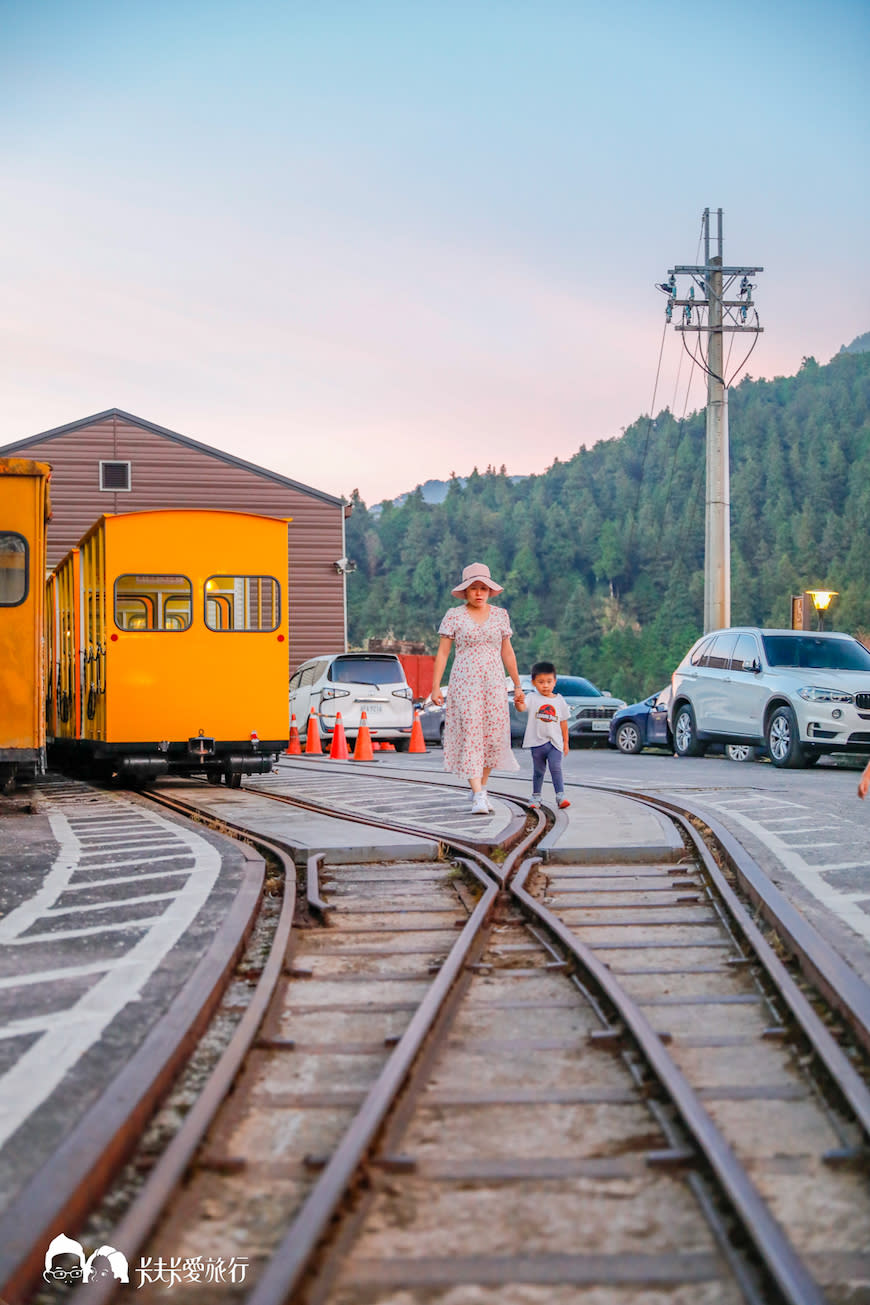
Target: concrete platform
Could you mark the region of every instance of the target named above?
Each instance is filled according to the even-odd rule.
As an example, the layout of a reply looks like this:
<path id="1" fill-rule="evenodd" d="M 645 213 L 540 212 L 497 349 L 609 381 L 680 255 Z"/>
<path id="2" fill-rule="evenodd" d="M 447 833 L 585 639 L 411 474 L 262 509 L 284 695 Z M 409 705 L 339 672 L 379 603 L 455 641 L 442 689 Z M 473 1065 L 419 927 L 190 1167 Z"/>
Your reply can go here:
<path id="1" fill-rule="evenodd" d="M 544 805 L 556 814 L 556 825 L 538 846 L 546 861 L 560 863 L 622 863 L 646 861 L 676 861 L 684 852 L 683 844 L 673 824 L 656 811 L 626 797 L 568 783 L 565 791 L 572 805 L 564 811 L 558 811 L 551 795 L 545 794 Z M 464 799 L 469 790 L 465 780 L 442 770 L 440 749 L 431 753 L 393 757 L 360 766 L 361 770 L 370 772 L 374 769 L 386 778 L 392 776 L 449 786 L 460 791 Z M 531 789 L 529 778 L 496 772 L 490 779 L 490 797 L 502 794 L 528 799 Z M 324 763 L 312 758 L 302 763 L 322 769 Z"/>
<path id="2" fill-rule="evenodd" d="M 220 819 L 224 819 L 280 842 L 292 844 L 294 860 L 302 865 L 312 853 L 322 852 L 331 864 L 381 861 L 385 859 L 406 860 L 432 860 L 438 856 L 438 838 L 420 839 L 389 831 L 379 830 L 336 817 L 325 816 L 253 796 L 250 791 L 232 790 L 218 786 L 205 788 L 199 783 L 181 781 L 171 784 L 161 784 L 161 791 L 180 800 L 194 800 L 200 808 Z M 253 778 L 266 791 L 293 793 L 298 789 L 294 783 L 276 783 L 278 777 L 260 776 L 246 779 L 246 789 L 254 787 Z M 320 800 L 312 790 L 311 797 Z"/>

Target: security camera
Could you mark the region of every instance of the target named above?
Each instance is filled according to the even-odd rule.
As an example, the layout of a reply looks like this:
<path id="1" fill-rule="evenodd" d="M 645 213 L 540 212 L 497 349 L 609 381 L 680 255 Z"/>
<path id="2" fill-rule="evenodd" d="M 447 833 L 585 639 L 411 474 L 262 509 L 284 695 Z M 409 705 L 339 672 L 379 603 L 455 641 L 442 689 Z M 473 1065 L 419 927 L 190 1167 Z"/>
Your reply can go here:
<path id="1" fill-rule="evenodd" d="M 356 570 L 356 563 L 352 560 L 346 557 L 342 557 L 334 562 L 333 565 L 337 573 L 341 575 L 346 575 Z"/>

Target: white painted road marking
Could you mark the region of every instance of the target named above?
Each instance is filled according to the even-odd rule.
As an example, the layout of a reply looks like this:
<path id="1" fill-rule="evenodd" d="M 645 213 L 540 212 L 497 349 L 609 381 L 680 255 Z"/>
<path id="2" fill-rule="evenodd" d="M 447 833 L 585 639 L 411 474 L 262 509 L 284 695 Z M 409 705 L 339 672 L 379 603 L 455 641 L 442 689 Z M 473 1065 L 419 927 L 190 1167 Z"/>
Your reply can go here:
<path id="1" fill-rule="evenodd" d="M 739 822 L 763 844 L 816 900 L 846 923 L 864 939 L 870 941 L 870 916 L 857 903 L 870 900 L 870 885 L 865 893 L 842 891 L 829 884 L 823 877 L 826 872 L 841 868 L 853 868 L 837 863 L 810 865 L 800 854 L 800 850 L 808 850 L 815 846 L 839 847 L 839 843 L 810 844 L 797 845 L 785 842 L 780 833 L 743 811 L 737 810 L 733 800 L 719 799 L 711 801 L 707 799 L 710 806 L 726 810 L 730 819 Z"/>
<path id="2" fill-rule="evenodd" d="M 206 901 L 220 873 L 221 854 L 200 835 L 143 808 L 140 818 L 177 840 L 178 857 L 195 859 L 193 865 L 182 870 L 187 881 L 174 897 L 174 905 L 160 916 L 87 930 L 20 936 L 40 918 L 51 917 L 53 908 L 87 855 L 66 814 L 46 801 L 47 814 L 59 851 L 41 889 L 0 921 L 0 943 L 11 945 L 40 940 L 56 941 L 120 930 L 148 930 L 122 958 L 94 965 L 94 972 L 104 975 L 89 990 L 67 1008 L 42 1016 L 11 1022 L 0 1034 L 6 1038 L 36 1033 L 41 1035 L 0 1079 L 0 1147 L 51 1094 L 63 1078 L 99 1038 L 114 1017 L 129 1003 L 140 999 L 145 986 L 164 957 L 185 932 Z M 63 978 L 88 971 L 87 966 L 43 973 L 45 982 L 63 982 Z M 123 909 L 123 899 L 113 904 Z M 105 801 L 101 810 L 112 810 Z M 121 816 L 122 799 L 116 808 Z"/>

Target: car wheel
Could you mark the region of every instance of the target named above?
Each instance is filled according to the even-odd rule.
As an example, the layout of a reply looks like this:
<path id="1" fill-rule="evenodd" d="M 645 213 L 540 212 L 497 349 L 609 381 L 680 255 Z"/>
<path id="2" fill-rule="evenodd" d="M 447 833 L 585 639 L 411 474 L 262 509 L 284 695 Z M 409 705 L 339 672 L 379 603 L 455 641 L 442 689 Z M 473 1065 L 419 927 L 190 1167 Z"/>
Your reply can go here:
<path id="1" fill-rule="evenodd" d="M 740 762 L 747 762 L 756 760 L 758 755 L 758 749 L 753 745 L 738 743 L 731 743 L 726 745 L 725 750 L 726 757 L 731 761 Z"/>
<path id="2" fill-rule="evenodd" d="M 410 740 L 406 738 L 398 738 L 394 740 L 394 744 L 396 752 L 407 752 L 409 747 Z"/>
<path id="3" fill-rule="evenodd" d="M 791 706 L 784 705 L 777 708 L 771 715 L 767 725 L 766 736 L 768 753 L 774 765 L 781 768 L 798 768 L 805 765 L 805 757 L 800 742 L 796 718 Z"/>
<path id="4" fill-rule="evenodd" d="M 625 754 L 636 754 L 642 750 L 643 744 L 638 726 L 633 720 L 627 720 L 618 726 L 615 737 L 616 747 Z"/>
<path id="5" fill-rule="evenodd" d="M 706 745 L 698 741 L 694 714 L 692 707 L 687 703 L 682 703 L 678 709 L 674 722 L 674 738 L 675 750 L 680 757 L 692 757 L 703 756 L 706 749 Z"/>

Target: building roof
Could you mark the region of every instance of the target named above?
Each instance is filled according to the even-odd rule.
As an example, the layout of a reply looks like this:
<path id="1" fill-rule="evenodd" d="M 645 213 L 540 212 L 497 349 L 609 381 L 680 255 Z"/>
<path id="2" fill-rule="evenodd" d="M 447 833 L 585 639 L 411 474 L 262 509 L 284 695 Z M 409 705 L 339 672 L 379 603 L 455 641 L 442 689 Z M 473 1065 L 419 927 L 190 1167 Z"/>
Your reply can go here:
<path id="1" fill-rule="evenodd" d="M 323 492 L 223 451 L 180 434 L 117 408 L 112 408 L 0 447 L 0 456 L 7 456 L 36 444 L 59 437 L 108 419 L 118 418 L 141 427 L 180 444 L 298 491 L 339 506 L 343 504 L 343 499 Z"/>

